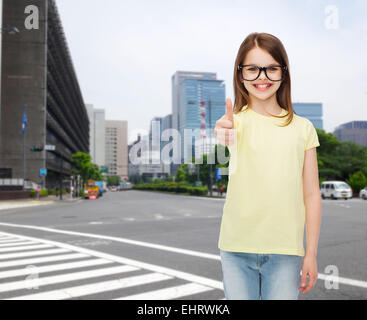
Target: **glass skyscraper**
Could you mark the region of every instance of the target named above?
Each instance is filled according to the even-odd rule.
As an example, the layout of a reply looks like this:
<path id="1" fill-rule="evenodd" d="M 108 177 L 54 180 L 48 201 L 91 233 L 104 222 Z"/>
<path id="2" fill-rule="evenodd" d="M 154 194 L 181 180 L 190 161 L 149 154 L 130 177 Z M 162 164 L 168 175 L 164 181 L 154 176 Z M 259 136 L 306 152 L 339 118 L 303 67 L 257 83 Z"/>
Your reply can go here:
<path id="1" fill-rule="evenodd" d="M 313 124 L 315 128 L 323 130 L 323 120 L 322 118 L 323 114 L 322 103 L 292 103 L 295 113 L 300 116 L 304 117 L 310 120 Z"/>
<path id="2" fill-rule="evenodd" d="M 215 122 L 225 113 L 225 87 L 224 80 L 218 80 L 216 73 L 199 72 L 177 71 L 172 77 L 172 127 L 180 132 L 181 148 L 181 163 L 173 165 L 173 174 L 179 165 L 185 162 L 185 152 L 189 160 L 195 156 L 195 140 L 199 140 L 202 138 L 209 138 L 214 135 Z M 191 129 L 195 134 L 194 130 L 197 130 L 198 135 L 192 138 L 192 144 L 184 149 L 184 129 Z M 186 140 L 190 138 L 187 135 Z"/>

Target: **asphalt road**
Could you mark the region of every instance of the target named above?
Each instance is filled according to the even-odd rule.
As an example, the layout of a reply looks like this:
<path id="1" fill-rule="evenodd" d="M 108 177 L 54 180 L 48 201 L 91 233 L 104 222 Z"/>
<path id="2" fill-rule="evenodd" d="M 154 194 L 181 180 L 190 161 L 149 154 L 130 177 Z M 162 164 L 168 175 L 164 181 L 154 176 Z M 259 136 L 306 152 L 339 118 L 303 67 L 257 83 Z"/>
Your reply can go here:
<path id="1" fill-rule="evenodd" d="M 99 200 L 82 200 L 74 202 L 64 202 L 56 201 L 52 204 L 33 207 L 0 210 L 0 299 L 16 298 L 33 299 L 150 299 L 224 299 L 219 251 L 217 246 L 224 199 L 214 199 L 131 190 L 123 192 L 108 192 Z M 349 200 L 323 200 L 323 215 L 318 254 L 318 264 L 319 278 L 315 287 L 305 294 L 300 293 L 299 299 L 367 299 L 367 201 L 353 199 Z M 329 278 L 330 272 L 339 277 L 337 284 Z"/>

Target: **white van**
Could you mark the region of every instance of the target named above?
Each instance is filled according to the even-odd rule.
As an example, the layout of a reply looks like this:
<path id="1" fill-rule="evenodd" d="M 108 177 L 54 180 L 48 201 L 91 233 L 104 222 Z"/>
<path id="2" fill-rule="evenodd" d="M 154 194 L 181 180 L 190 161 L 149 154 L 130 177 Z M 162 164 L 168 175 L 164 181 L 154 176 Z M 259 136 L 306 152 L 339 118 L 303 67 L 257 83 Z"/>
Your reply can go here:
<path id="1" fill-rule="evenodd" d="M 359 193 L 359 197 L 362 199 L 367 200 L 367 185 L 365 188 L 361 189 Z"/>
<path id="2" fill-rule="evenodd" d="M 320 189 L 322 199 L 328 198 L 335 199 L 343 199 L 347 200 L 348 198 L 352 198 L 352 189 L 348 184 L 343 181 L 324 181 L 321 186 L 321 191 Z"/>

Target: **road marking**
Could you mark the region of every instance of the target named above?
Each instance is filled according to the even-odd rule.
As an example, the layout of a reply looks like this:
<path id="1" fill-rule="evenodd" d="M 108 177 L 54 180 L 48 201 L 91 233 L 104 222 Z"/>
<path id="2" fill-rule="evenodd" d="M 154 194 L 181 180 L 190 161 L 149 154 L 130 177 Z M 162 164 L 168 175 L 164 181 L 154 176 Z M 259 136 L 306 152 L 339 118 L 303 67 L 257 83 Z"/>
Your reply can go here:
<path id="1" fill-rule="evenodd" d="M 57 249 L 43 250 L 39 250 L 28 252 L 19 253 L 5 254 L 1 254 L 0 256 L 0 260 L 4 260 L 7 259 L 25 257 L 34 256 L 50 254 L 55 253 L 64 253 L 70 251 L 70 250 L 69 250 L 61 248 Z"/>
<path id="2" fill-rule="evenodd" d="M 215 260 L 221 260 L 220 255 L 205 253 L 192 250 L 176 248 L 163 245 L 159 245 L 146 242 L 116 237 L 99 235 L 95 234 L 61 230 L 43 227 L 5 223 L 0 223 L 0 225 L 11 227 L 21 228 L 45 231 L 55 233 L 65 234 L 100 239 L 110 240 L 140 246 L 182 254 Z M 145 265 L 148 267 L 141 267 L 148 269 L 152 266 L 152 270 L 157 271 L 156 267 L 165 269 L 169 272 L 174 272 L 168 274 L 175 274 L 174 276 L 190 281 L 199 283 L 223 290 L 223 286 L 222 282 L 198 276 L 194 276 L 194 274 L 192 279 L 190 274 L 166 268 L 139 262 L 138 265 Z M 342 278 L 345 284 L 353 286 L 364 287 L 367 285 L 367 281 L 351 279 L 349 278 Z M 132 264 L 136 261 L 125 258 L 117 257 L 123 261 L 132 261 L 130 262 L 123 262 L 127 264 Z M 327 275 L 319 273 L 318 278 L 322 279 L 323 277 L 327 277 Z M 32 240 L 39 241 L 37 238 L 25 237 Z M 41 241 L 46 242 L 46 239 Z M 5 234 L 7 233 L 1 232 Z"/>
<path id="3" fill-rule="evenodd" d="M 0 243 L 3 244 L 10 243 L 14 243 L 23 241 L 25 240 L 20 239 L 8 238 L 11 240 L 0 240 Z"/>
<path id="4" fill-rule="evenodd" d="M 84 267 L 95 266 L 105 264 L 110 264 L 114 262 L 108 260 L 102 259 L 91 259 L 89 260 L 67 263 L 37 267 L 37 266 L 31 269 L 27 269 L 25 268 L 19 269 L 0 272 L 0 279 L 4 278 L 13 277 L 32 274 L 36 273 L 38 274 L 48 272 L 78 268 Z"/>
<path id="5" fill-rule="evenodd" d="M 319 274 L 318 278 L 323 279 L 321 280 L 326 280 L 341 283 L 339 284 L 344 284 L 354 286 L 365 288 L 367 288 L 367 282 L 365 281 L 351 279 L 342 277 L 338 277 L 330 275 Z"/>
<path id="6" fill-rule="evenodd" d="M 178 298 L 186 296 L 204 292 L 212 290 L 211 288 L 194 283 L 189 283 L 183 285 L 146 292 L 144 293 L 127 296 L 115 299 L 113 300 L 166 300 Z"/>
<path id="7" fill-rule="evenodd" d="M 158 273 L 152 273 L 113 280 L 78 286 L 36 294 L 22 296 L 4 300 L 58 300 L 78 297 L 110 291 L 127 288 L 129 287 L 147 284 L 165 280 L 172 279 L 173 277 Z"/>
<path id="8" fill-rule="evenodd" d="M 118 242 L 125 243 L 138 246 L 146 247 L 160 250 L 172 252 L 180 254 L 185 254 L 191 256 L 196 256 L 209 259 L 216 260 L 220 261 L 220 255 L 205 253 L 192 250 L 173 247 L 135 240 L 117 237 L 100 235 L 71 231 L 34 226 L 26 225 L 21 225 L 6 223 L 0 223 L 0 226 L 13 227 L 44 231 L 62 234 L 66 234 L 76 236 L 88 237 L 100 239 L 110 240 Z"/>
<path id="9" fill-rule="evenodd" d="M 5 252 L 18 251 L 31 250 L 35 249 L 48 248 L 52 247 L 52 245 L 46 244 L 38 244 L 34 245 L 30 245 L 17 247 L 5 248 L 0 248 L 0 253 Z M 0 256 L 1 258 L 1 253 Z"/>
<path id="10" fill-rule="evenodd" d="M 41 242 L 54 245 L 59 247 L 62 249 L 53 249 L 55 250 L 74 251 L 109 260 L 122 264 L 126 265 L 130 265 L 138 268 L 169 275 L 177 278 L 211 287 L 215 289 L 223 290 L 223 286 L 222 281 L 215 280 L 208 278 L 177 270 L 131 259 L 113 255 L 93 250 L 75 246 L 68 244 L 53 241 L 44 239 L 40 239 L 32 237 L 26 236 L 20 235 L 22 236 L 16 235 L 20 238 Z M 3 234 L 14 235 L 9 233 L 1 232 Z"/>
<path id="11" fill-rule="evenodd" d="M 154 214 L 155 219 L 159 220 L 164 219 L 164 216 L 160 214 Z"/>
<path id="12" fill-rule="evenodd" d="M 12 261 L 0 262 L 0 269 L 3 268 L 17 266 L 23 265 L 27 265 L 39 263 L 50 262 L 58 261 L 75 259 L 80 258 L 85 258 L 90 256 L 85 254 L 80 253 L 76 253 L 74 254 L 70 254 L 51 256 L 44 257 L 38 258 L 20 259 Z"/>
<path id="13" fill-rule="evenodd" d="M 32 244 L 36 244 L 36 242 L 24 241 L 23 240 L 18 242 L 13 243 L 9 243 L 1 244 L 0 245 L 1 248 L 6 247 L 14 247 L 22 245 Z"/>
<path id="14" fill-rule="evenodd" d="M 116 267 L 106 268 L 94 270 L 78 272 L 71 273 L 54 276 L 32 279 L 32 285 L 39 287 L 52 284 L 64 283 L 65 282 L 78 280 L 89 279 L 95 277 L 105 276 L 138 270 L 139 269 L 131 266 L 118 266 Z M 9 283 L 0 284 L 0 292 L 6 292 L 18 290 L 27 288 L 30 284 L 26 282 L 28 281 L 20 280 L 21 281 L 7 282 Z"/>
<path id="15" fill-rule="evenodd" d="M 0 292 L 10 292 L 20 290 L 31 287 L 37 287 L 62 283 L 79 280 L 90 279 L 144 269 L 147 271 L 153 271 L 148 274 L 126 277 L 83 285 L 76 286 L 20 296 L 14 296 L 9 299 L 64 299 L 110 291 L 166 280 L 177 278 L 189 281 L 194 281 L 197 285 L 186 286 L 186 291 L 178 289 L 176 289 L 176 295 L 190 295 L 189 290 L 191 288 L 191 294 L 199 293 L 198 288 L 201 288 L 202 292 L 217 289 L 224 290 L 221 282 L 172 269 L 112 255 L 92 250 L 53 241 L 20 235 L 8 234 L 24 240 L 35 241 L 53 246 L 57 246 L 64 250 L 77 252 L 82 255 L 93 259 L 61 264 L 54 264 L 31 268 L 1 271 L 1 269 L 10 266 L 14 266 L 42 262 L 59 261 L 66 257 L 71 258 L 72 254 L 67 254 L 60 256 L 44 257 L 0 262 L 0 279 L 15 277 L 31 274 L 37 274 L 36 278 L 32 277 L 31 282 L 23 280 L 18 280 L 5 283 L 0 283 Z M 121 264 L 118 266 L 63 274 L 53 275 L 45 277 L 37 277 L 41 273 L 65 270 L 103 264 L 113 263 L 114 262 Z M 166 291 L 168 296 L 172 293 L 173 287 Z M 42 250 L 45 252 L 51 250 Z"/>

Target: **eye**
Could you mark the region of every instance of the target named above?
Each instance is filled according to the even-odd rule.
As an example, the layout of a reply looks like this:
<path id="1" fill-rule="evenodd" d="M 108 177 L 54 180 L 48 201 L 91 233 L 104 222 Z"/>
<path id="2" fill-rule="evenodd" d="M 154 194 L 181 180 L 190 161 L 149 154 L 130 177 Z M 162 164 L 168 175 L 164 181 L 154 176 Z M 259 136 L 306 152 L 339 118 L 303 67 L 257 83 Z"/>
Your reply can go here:
<path id="1" fill-rule="evenodd" d="M 271 71 L 278 71 L 279 69 L 279 67 L 269 67 L 268 70 Z"/>

